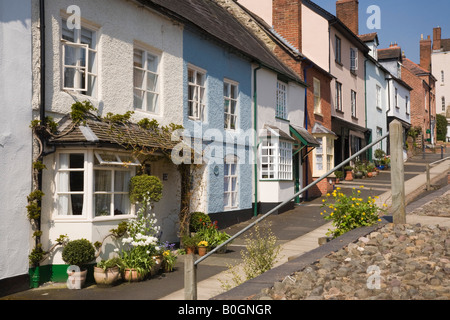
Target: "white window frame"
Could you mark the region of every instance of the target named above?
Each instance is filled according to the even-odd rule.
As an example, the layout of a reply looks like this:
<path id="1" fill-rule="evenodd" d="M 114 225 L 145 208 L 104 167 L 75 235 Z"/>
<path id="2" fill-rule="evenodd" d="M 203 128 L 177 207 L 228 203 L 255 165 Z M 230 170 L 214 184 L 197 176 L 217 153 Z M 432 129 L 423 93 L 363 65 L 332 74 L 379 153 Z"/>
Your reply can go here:
<path id="1" fill-rule="evenodd" d="M 376 108 L 381 109 L 382 109 L 381 102 L 381 87 L 378 85 L 376 85 Z"/>
<path id="2" fill-rule="evenodd" d="M 335 109 L 342 112 L 343 110 L 342 90 L 342 83 L 336 81 L 336 98 L 335 105 L 336 103 Z"/>
<path id="3" fill-rule="evenodd" d="M 114 210 L 112 205 L 110 208 L 110 214 L 106 216 L 95 216 L 95 204 L 94 200 L 96 194 L 128 194 L 128 192 L 114 191 L 114 185 L 111 186 L 111 192 L 97 192 L 94 190 L 95 184 L 95 170 L 126 171 L 130 173 L 130 178 L 135 175 L 136 171 L 135 167 L 140 165 L 139 161 L 130 154 L 122 152 L 117 152 L 117 150 L 101 150 L 101 151 L 89 149 L 87 150 L 72 149 L 70 150 L 57 151 L 56 156 L 55 185 L 55 201 L 53 215 L 53 219 L 62 221 L 73 220 L 86 220 L 90 221 L 95 220 L 114 220 L 135 217 L 134 204 L 130 203 L 129 214 L 114 215 Z M 72 194 L 83 194 L 83 207 L 81 215 L 59 214 L 59 197 Z M 64 172 L 84 172 L 83 179 L 83 191 L 61 191 L 61 184 L 60 175 Z M 84 168 L 61 168 L 60 154 L 83 154 L 84 158 Z M 105 160 L 102 156 L 105 152 L 116 157 L 117 160 L 125 157 L 133 159 L 132 161 L 127 161 L 115 160 L 111 161 Z M 114 173 L 111 178 L 114 184 Z M 114 198 L 112 195 L 111 202 L 114 203 Z M 97 159 L 97 164 L 94 163 Z"/>
<path id="4" fill-rule="evenodd" d="M 321 143 L 320 147 L 316 147 L 313 151 L 313 177 L 319 177 L 331 170 L 334 166 L 334 140 L 332 136 L 326 135 L 315 135 L 315 138 Z"/>
<path id="5" fill-rule="evenodd" d="M 188 115 L 189 119 L 194 120 L 198 120 L 203 121 L 205 112 L 206 88 L 206 70 L 196 67 L 192 65 L 188 65 L 187 81 L 188 83 Z M 189 81 L 189 74 L 191 71 L 194 75 L 193 78 L 194 82 Z M 194 91 L 192 98 L 190 100 L 190 91 L 193 87 Z M 197 83 L 199 74 L 201 77 L 201 83 Z"/>
<path id="6" fill-rule="evenodd" d="M 351 116 L 355 118 L 357 117 L 356 110 L 357 112 L 357 92 L 353 90 L 351 90 Z"/>
<path id="7" fill-rule="evenodd" d="M 157 53 L 153 51 L 147 49 L 141 46 L 135 45 L 133 49 L 133 81 L 134 97 L 136 97 L 136 91 L 140 91 L 142 94 L 142 104 L 141 108 L 137 107 L 135 99 L 133 102 L 133 107 L 137 110 L 145 111 L 154 114 L 159 114 L 160 110 L 160 66 L 161 56 Z M 137 70 L 143 73 L 143 78 L 141 87 L 136 86 L 135 79 Z M 142 67 L 136 66 L 134 61 L 135 55 L 137 51 L 142 52 L 142 59 L 141 63 Z M 149 88 L 148 77 L 150 74 L 156 77 L 156 84 L 155 88 Z M 153 57 L 156 61 L 156 71 L 152 71 L 149 67 L 149 57 Z M 148 95 L 153 95 L 155 100 L 155 105 L 153 106 L 153 110 L 150 110 L 150 106 L 148 104 Z"/>
<path id="8" fill-rule="evenodd" d="M 54 207 L 56 211 L 56 217 L 60 219 L 86 219 L 88 205 L 87 207 L 88 183 L 88 167 L 87 152 L 85 151 L 76 150 L 72 151 L 65 151 L 57 153 L 56 162 L 56 175 L 55 184 L 56 188 L 55 195 L 55 203 Z M 61 191 L 62 188 L 61 183 L 61 174 L 72 172 L 83 172 L 83 191 Z M 81 215 L 74 215 L 73 212 L 69 214 L 72 211 L 69 204 L 68 207 L 69 212 L 59 214 L 60 196 L 70 196 L 72 195 L 83 195 L 83 206 Z M 71 154 L 82 154 L 84 161 L 83 168 L 70 168 L 70 160 L 69 163 L 69 168 L 61 168 L 62 164 L 60 159 L 61 155 L 67 155 L 70 157 Z M 68 179 L 67 183 L 70 183 Z M 70 204 L 71 200 L 70 198 L 69 202 Z M 70 186 L 67 187 L 70 189 Z"/>
<path id="9" fill-rule="evenodd" d="M 441 70 L 441 83 L 444 84 L 445 82 L 445 74 L 444 70 Z"/>
<path id="10" fill-rule="evenodd" d="M 224 169 L 224 209 L 229 210 L 239 208 L 239 171 L 238 160 L 237 156 L 233 155 L 234 156 L 228 156 L 225 158 Z M 235 180 L 235 190 L 232 190 L 233 180 Z M 232 172 L 232 168 L 234 165 L 234 175 Z M 227 190 L 225 189 L 225 185 L 229 186 Z M 225 199 L 228 199 L 227 203 L 225 203 Z M 225 181 L 229 181 L 226 185 Z"/>
<path id="11" fill-rule="evenodd" d="M 287 93 L 288 88 L 288 84 L 284 82 L 277 80 L 276 97 L 276 117 L 282 119 L 287 120 L 287 107 L 288 101 L 287 102 L 288 91 Z"/>
<path id="12" fill-rule="evenodd" d="M 274 141 L 267 139 L 262 141 L 260 148 L 260 180 L 266 180 L 289 181 L 293 179 L 293 173 L 292 152 L 293 144 L 290 142 L 279 140 Z"/>
<path id="13" fill-rule="evenodd" d="M 61 89 L 67 91 L 73 91 L 77 93 L 93 97 L 96 97 L 98 89 L 98 68 L 97 64 L 98 58 L 97 42 L 98 33 L 98 29 L 82 24 L 81 29 L 74 28 L 73 30 L 73 42 L 65 39 L 63 39 L 65 27 L 67 24 L 67 20 L 62 17 L 61 24 Z M 66 64 L 66 47 L 71 47 L 75 49 L 80 49 L 79 53 L 73 58 L 77 61 L 75 65 Z M 67 86 L 65 85 L 66 74 L 65 76 L 66 69 L 75 69 L 74 83 L 73 87 Z M 89 44 L 85 44 L 81 43 L 83 29 L 92 33 L 92 48 L 89 47 Z M 83 66 L 81 60 L 83 55 L 80 53 L 84 51 L 85 62 Z M 94 58 L 91 62 L 91 54 L 92 54 Z M 82 85 L 77 88 L 77 83 Z M 70 29 L 65 29 L 69 32 L 72 32 Z M 84 75 L 84 81 L 80 78 Z M 88 87 L 91 82 L 92 88 Z M 89 69 L 92 63 L 92 70 Z"/>
<path id="14" fill-rule="evenodd" d="M 237 123 L 238 118 L 239 98 L 239 84 L 236 82 L 231 80 L 225 79 L 224 82 L 224 128 L 228 130 L 234 130 L 238 129 L 238 121 Z M 235 107 L 233 114 L 231 106 L 234 101 Z M 233 87 L 235 92 L 235 96 L 233 99 L 232 95 Z M 233 124 L 234 122 L 234 128 Z"/>
<path id="15" fill-rule="evenodd" d="M 353 73 L 354 72 L 358 70 L 358 49 L 354 48 L 350 48 L 350 69 Z"/>
<path id="16" fill-rule="evenodd" d="M 317 114 L 321 114 L 321 84 L 320 80 L 314 77 L 313 79 L 314 101 L 314 112 Z"/>
<path id="17" fill-rule="evenodd" d="M 441 99 L 441 103 L 442 111 L 445 112 L 446 110 L 446 103 L 445 96 L 442 96 Z"/>

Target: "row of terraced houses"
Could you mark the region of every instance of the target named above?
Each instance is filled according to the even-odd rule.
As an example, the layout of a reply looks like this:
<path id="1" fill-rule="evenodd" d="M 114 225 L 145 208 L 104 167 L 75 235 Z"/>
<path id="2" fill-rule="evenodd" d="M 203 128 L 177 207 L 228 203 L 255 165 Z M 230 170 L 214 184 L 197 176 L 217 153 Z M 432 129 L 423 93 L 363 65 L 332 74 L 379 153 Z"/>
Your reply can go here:
<path id="1" fill-rule="evenodd" d="M 136 123 L 143 119 L 155 120 L 162 126 L 174 124 L 184 127 L 182 137 L 185 144 L 197 143 L 204 158 L 196 164 L 191 211 L 206 212 L 223 227 L 247 220 L 274 207 L 388 131 L 389 123 L 396 118 L 402 123 L 406 134 L 411 127 L 419 127 L 424 141 L 433 146 L 436 140 L 436 101 L 450 100 L 449 93 L 435 93 L 444 87 L 444 70 L 433 71 L 433 62 L 447 46 L 435 29 L 440 42 L 433 45 L 430 38 L 420 41 L 421 63 L 410 61 L 397 43 L 380 49 L 377 33 L 358 34 L 358 0 L 338 0 L 335 16 L 309 0 L 75 0 L 0 0 L 0 75 L 1 79 L 0 166 L 0 293 L 22 290 L 28 286 L 29 263 L 28 256 L 35 245 L 34 231 L 27 216 L 27 197 L 34 188 L 33 163 L 40 157 L 46 167 L 36 180 L 44 193 L 39 224 L 44 251 L 52 246 L 59 235 L 67 234 L 70 239 L 85 238 L 93 242 L 100 240 L 121 221 L 135 217 L 135 207 L 128 197 L 128 182 L 132 176 L 144 172 L 159 177 L 164 186 L 163 198 L 152 207 L 162 228 L 161 241 L 178 242 L 181 177 L 176 164 L 157 153 L 168 146 L 144 134 L 141 143 L 156 150 L 149 158 L 136 157 L 107 130 L 103 119 L 108 114 L 125 114 L 132 110 L 131 122 Z M 66 271 L 58 249 L 41 263 L 41 282 L 58 279 Z M 59 123 L 56 134 L 39 139 L 33 135 L 30 122 L 49 118 Z M 89 101 L 99 114 L 81 122 L 74 122 L 69 115 L 73 103 Z M 330 175 L 284 209 L 332 190 L 335 177 Z M 388 142 L 384 141 L 377 146 L 389 154 Z M 373 147 L 361 160 L 373 159 Z M 107 245 L 102 258 L 112 253 Z M 126 134 L 143 134 L 137 129 Z M 443 101 L 442 113 L 449 112 Z"/>

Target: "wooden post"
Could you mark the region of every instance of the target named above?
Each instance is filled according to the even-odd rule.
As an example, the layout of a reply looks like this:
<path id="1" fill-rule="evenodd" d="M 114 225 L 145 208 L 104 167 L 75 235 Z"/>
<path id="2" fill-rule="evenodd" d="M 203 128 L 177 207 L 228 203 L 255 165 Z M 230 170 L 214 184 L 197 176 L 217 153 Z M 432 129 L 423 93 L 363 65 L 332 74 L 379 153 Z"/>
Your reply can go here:
<path id="1" fill-rule="evenodd" d="M 195 254 L 186 254 L 185 257 L 184 283 L 184 292 L 185 300 L 197 300 L 197 275 L 195 263 Z"/>
<path id="2" fill-rule="evenodd" d="M 430 172 L 430 165 L 428 164 L 426 164 L 426 189 L 427 191 L 431 190 Z"/>
<path id="3" fill-rule="evenodd" d="M 406 213 L 405 209 L 406 205 L 405 197 L 404 174 L 403 149 L 403 129 L 401 123 L 397 120 L 393 120 L 389 126 L 390 137 L 391 167 L 391 182 L 392 204 L 391 208 L 393 216 L 393 224 L 406 224 Z"/>

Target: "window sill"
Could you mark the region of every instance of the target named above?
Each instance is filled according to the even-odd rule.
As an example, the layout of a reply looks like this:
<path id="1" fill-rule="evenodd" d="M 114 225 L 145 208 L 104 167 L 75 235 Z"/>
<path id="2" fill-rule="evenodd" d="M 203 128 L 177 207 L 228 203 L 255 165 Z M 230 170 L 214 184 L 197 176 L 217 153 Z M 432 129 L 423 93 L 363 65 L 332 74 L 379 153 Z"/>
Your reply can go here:
<path id="1" fill-rule="evenodd" d="M 350 70 L 350 73 L 353 75 L 351 76 L 357 77 L 357 70 Z"/>
<path id="2" fill-rule="evenodd" d="M 262 178 L 260 179 L 259 180 L 259 181 L 264 182 L 293 182 L 293 179 L 288 180 L 282 179 L 266 179 Z"/>
<path id="3" fill-rule="evenodd" d="M 335 59 L 335 63 L 342 67 L 343 67 L 343 63 L 342 62 Z"/>
<path id="4" fill-rule="evenodd" d="M 358 118 L 356 116 L 352 115 L 351 117 L 353 121 L 354 120 L 358 121 Z"/>
<path id="5" fill-rule="evenodd" d="M 190 116 L 188 116 L 188 118 L 189 120 L 194 121 L 201 122 L 202 121 L 201 118 L 197 118 Z"/>
<path id="6" fill-rule="evenodd" d="M 335 109 L 336 113 L 337 113 L 343 116 L 344 115 L 344 111 L 337 109 Z"/>
<path id="7" fill-rule="evenodd" d="M 382 112 L 382 108 L 377 106 L 376 109 L 381 112 Z"/>

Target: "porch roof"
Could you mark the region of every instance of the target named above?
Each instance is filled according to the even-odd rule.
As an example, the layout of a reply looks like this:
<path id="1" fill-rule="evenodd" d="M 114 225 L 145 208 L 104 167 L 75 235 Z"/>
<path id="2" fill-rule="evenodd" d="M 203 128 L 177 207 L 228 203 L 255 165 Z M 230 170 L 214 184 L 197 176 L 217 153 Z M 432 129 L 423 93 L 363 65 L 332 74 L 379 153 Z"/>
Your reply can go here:
<path id="1" fill-rule="evenodd" d="M 293 125 L 290 125 L 290 132 L 299 140 L 305 145 L 311 147 L 317 147 L 321 145 L 319 141 L 310 133 L 305 129 L 305 128 Z"/>
<path id="2" fill-rule="evenodd" d="M 158 150 L 171 150 L 181 141 L 172 141 L 170 132 L 165 131 L 159 128 L 155 129 L 145 129 L 133 123 L 125 123 L 127 124 L 109 122 L 95 117 L 91 117 L 81 122 L 75 123 L 68 117 L 64 117 L 60 123 L 60 131 L 48 140 L 49 145 L 56 145 L 65 146 L 77 145 L 118 146 L 127 149 L 132 149 L 135 147 Z"/>

